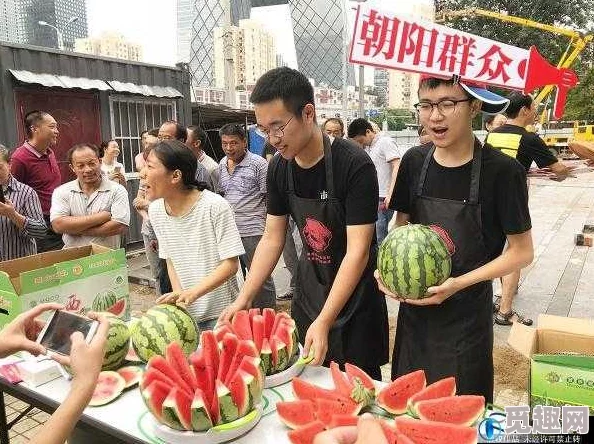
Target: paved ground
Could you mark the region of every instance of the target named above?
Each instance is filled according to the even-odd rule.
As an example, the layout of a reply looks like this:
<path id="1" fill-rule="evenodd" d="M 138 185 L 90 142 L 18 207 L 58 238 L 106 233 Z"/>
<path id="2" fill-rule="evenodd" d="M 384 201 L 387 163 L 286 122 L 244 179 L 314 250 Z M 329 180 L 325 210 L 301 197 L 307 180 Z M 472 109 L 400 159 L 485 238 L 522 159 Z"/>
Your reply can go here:
<path id="1" fill-rule="evenodd" d="M 523 314 L 536 320 L 540 312 L 564 316 L 594 318 L 594 306 L 591 302 L 591 296 L 594 292 L 594 252 L 590 247 L 575 246 L 574 240 L 575 234 L 580 232 L 586 223 L 594 224 L 594 171 L 580 164 L 576 177 L 559 183 L 546 178 L 531 178 L 530 205 L 533 227 L 535 258 L 533 264 L 523 271 L 519 293 L 514 307 Z M 494 358 L 496 371 L 495 380 L 495 403 L 499 405 L 527 404 L 526 384 L 528 379 L 528 361 L 508 347 L 506 342 L 509 328 L 494 325 L 495 343 Z M 134 312 L 141 312 L 153 305 L 154 297 L 152 289 L 148 287 L 150 276 L 143 255 L 136 255 L 129 258 L 132 308 Z M 12 444 L 26 442 L 47 418 L 47 414 L 34 410 L 10 430 Z M 288 289 L 289 275 L 281 259 L 273 275 L 278 294 Z M 26 408 L 25 404 L 10 397 L 6 397 L 9 422 Z M 389 300 L 388 306 L 392 330 L 399 304 Z M 384 380 L 389 379 L 389 365 L 384 368 Z"/>

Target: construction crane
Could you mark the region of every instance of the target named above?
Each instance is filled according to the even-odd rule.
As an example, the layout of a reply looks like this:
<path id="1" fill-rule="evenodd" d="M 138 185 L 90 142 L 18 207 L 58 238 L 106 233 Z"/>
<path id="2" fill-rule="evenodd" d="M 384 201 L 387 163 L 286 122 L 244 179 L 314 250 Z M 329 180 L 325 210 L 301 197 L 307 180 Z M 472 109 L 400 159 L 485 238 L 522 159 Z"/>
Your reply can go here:
<path id="1" fill-rule="evenodd" d="M 541 23 L 531 20 L 509 15 L 507 13 L 490 11 L 477 8 L 471 8 L 455 11 L 443 11 L 436 14 L 436 23 L 442 23 L 451 18 L 480 16 L 487 17 L 506 22 L 537 29 L 568 37 L 570 40 L 569 44 L 557 65 L 558 68 L 567 68 L 571 66 L 578 56 L 594 38 L 594 35 L 590 34 L 585 35 L 577 31 L 569 29 Z M 554 86 L 550 85 L 543 88 L 539 93 L 534 100 L 537 106 L 545 100 L 553 90 Z M 544 123 L 547 116 L 546 107 L 541 116 L 541 123 Z"/>

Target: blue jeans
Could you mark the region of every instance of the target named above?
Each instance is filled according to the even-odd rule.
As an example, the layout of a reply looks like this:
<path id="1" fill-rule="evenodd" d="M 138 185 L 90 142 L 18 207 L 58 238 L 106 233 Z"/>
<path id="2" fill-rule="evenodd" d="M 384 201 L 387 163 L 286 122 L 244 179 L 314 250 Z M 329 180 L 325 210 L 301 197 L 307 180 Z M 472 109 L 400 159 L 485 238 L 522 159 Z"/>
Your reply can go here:
<path id="1" fill-rule="evenodd" d="M 378 247 L 384 239 L 388 233 L 388 225 L 392 218 L 394 213 L 394 211 L 390 209 L 380 209 L 378 204 L 378 218 L 376 224 L 376 232 Z M 380 204 L 383 204 L 383 198 L 380 198 Z"/>

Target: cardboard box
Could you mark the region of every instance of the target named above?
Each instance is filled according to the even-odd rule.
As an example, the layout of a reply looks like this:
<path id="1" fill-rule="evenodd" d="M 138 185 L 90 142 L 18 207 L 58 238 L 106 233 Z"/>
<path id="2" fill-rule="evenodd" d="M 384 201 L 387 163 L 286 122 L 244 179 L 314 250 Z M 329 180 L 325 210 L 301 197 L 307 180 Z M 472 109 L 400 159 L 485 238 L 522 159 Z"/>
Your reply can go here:
<path id="1" fill-rule="evenodd" d="M 541 314 L 538 319 L 538 328 L 533 328 L 517 323 L 512 326 L 508 342 L 516 350 L 530 359 L 530 369 L 529 392 L 531 406 L 540 405 L 586 405 L 590 407 L 590 415 L 594 414 L 594 320 L 571 318 Z"/>
<path id="2" fill-rule="evenodd" d="M 91 310 L 96 299 L 108 294 L 111 300 L 114 296 L 118 304 L 112 311 L 125 321 L 129 320 L 130 311 L 128 277 L 125 253 L 124 249 L 114 250 L 96 245 L 72 248 L 43 253 L 10 261 L 0 262 L 0 329 L 22 312 L 42 303 L 55 302 L 66 305 L 67 309 L 83 314 Z"/>

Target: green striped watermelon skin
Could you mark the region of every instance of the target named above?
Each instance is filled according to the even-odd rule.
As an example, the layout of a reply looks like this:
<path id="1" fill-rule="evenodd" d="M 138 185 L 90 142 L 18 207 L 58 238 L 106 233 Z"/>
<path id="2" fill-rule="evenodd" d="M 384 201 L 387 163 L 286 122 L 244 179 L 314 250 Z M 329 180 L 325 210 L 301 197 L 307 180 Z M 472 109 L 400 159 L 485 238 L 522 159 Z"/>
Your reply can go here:
<path id="1" fill-rule="evenodd" d="M 190 314 L 178 306 L 167 304 L 160 304 L 149 309 L 134 325 L 131 334 L 132 345 L 136 353 L 141 360 L 146 362 L 154 355 L 165 356 L 165 350 L 168 344 L 175 341 L 179 342 L 185 354 L 188 355 L 197 349 L 199 341 L 199 331 L 196 323 Z"/>
<path id="2" fill-rule="evenodd" d="M 116 304 L 117 300 L 116 294 L 112 290 L 107 290 L 96 295 L 92 303 L 92 310 L 96 312 L 107 312 L 109 308 Z"/>
<path id="3" fill-rule="evenodd" d="M 110 313 L 102 313 L 108 318 L 110 326 L 108 331 L 107 342 L 106 340 L 104 359 L 102 367 L 102 371 L 109 370 L 114 370 L 118 368 L 123 364 L 129 349 L 130 339 L 130 333 L 127 324 L 117 317 Z"/>
<path id="4" fill-rule="evenodd" d="M 426 296 L 427 288 L 443 283 L 451 274 L 451 260 L 448 247 L 439 235 L 429 227 L 418 224 L 410 224 L 393 229 L 383 241 L 378 251 L 377 267 L 382 281 L 389 290 L 400 296 L 411 299 L 418 299 Z"/>

